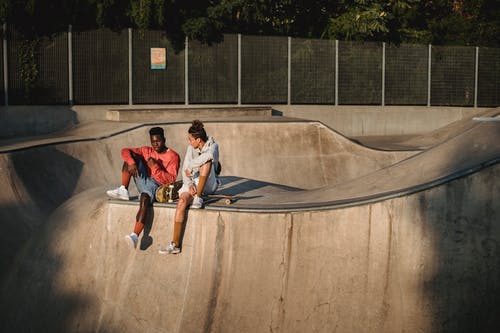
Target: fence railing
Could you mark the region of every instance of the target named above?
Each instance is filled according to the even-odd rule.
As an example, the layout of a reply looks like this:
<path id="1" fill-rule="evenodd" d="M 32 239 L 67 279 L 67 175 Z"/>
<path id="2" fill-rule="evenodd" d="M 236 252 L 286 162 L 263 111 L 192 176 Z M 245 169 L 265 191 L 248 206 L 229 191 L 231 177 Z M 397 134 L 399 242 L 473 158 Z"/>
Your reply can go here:
<path id="1" fill-rule="evenodd" d="M 1 104 L 283 104 L 382 105 L 413 105 L 491 107 L 500 105 L 500 49 L 495 48 L 401 44 L 397 46 L 373 42 L 354 42 L 267 36 L 225 35 L 223 42 L 211 45 L 186 40 L 185 49 L 176 53 L 162 31 L 149 31 L 141 32 L 130 29 L 118 33 L 106 29 L 75 33 L 70 27 L 67 32 L 38 42 L 34 56 L 36 76 L 27 93 L 26 84 L 25 59 L 21 56 L 24 43 L 12 28 L 3 32 L 0 98 Z M 151 69 L 151 48 L 164 48 L 166 52 L 166 65 L 164 69 Z"/>

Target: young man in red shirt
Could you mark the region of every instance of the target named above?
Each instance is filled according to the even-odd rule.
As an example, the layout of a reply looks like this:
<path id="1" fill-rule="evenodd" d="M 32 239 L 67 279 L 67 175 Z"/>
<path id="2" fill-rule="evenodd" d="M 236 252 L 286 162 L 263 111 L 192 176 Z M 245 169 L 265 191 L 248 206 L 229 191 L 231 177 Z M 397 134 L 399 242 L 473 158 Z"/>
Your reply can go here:
<path id="1" fill-rule="evenodd" d="M 176 180 L 178 173 L 180 161 L 179 155 L 173 150 L 167 147 L 163 129 L 160 127 L 154 127 L 149 130 L 151 146 L 145 146 L 137 148 L 123 148 L 121 151 L 121 156 L 124 162 L 121 175 L 122 179 L 121 186 L 113 190 L 107 191 L 107 194 L 111 197 L 123 200 L 129 200 L 128 188 L 131 178 L 133 178 L 140 194 L 140 207 L 136 217 L 136 221 L 133 232 L 125 237 L 126 241 L 135 249 L 137 246 L 139 234 L 143 231 L 149 207 L 155 199 L 155 194 L 158 187 L 167 184 L 172 183 Z"/>

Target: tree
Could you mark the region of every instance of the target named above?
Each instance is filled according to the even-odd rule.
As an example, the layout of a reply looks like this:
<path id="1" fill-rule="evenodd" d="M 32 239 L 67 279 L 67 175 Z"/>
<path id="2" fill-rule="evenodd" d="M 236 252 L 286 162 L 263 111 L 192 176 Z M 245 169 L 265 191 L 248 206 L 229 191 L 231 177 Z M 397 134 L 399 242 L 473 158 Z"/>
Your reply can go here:
<path id="1" fill-rule="evenodd" d="M 408 0 L 294 0 L 213 0 L 207 1 L 179 0 L 0 0 L 0 20 L 14 25 L 24 36 L 48 36 L 54 33 L 67 30 L 69 24 L 76 30 L 83 30 L 104 27 L 116 30 L 132 27 L 140 30 L 153 29 L 163 30 L 178 48 L 183 46 L 184 36 L 208 43 L 220 41 L 223 33 L 261 34 L 299 37 L 383 41 L 394 43 L 410 42 L 415 43 L 451 44 L 491 46 L 500 46 L 500 11 L 497 0 L 436 0 L 430 1 Z"/>

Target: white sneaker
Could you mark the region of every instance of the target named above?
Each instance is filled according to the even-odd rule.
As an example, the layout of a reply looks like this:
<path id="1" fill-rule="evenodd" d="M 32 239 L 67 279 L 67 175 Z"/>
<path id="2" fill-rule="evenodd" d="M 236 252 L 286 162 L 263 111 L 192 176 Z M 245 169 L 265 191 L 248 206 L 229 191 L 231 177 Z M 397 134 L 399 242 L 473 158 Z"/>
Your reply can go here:
<path id="1" fill-rule="evenodd" d="M 106 192 L 108 196 L 112 197 L 112 198 L 124 200 L 128 201 L 129 199 L 129 193 L 125 186 L 121 185 L 121 186 L 113 190 L 109 190 Z"/>
<path id="2" fill-rule="evenodd" d="M 159 251 L 160 254 L 176 254 L 180 253 L 180 248 L 176 246 L 177 245 L 173 242 L 170 242 L 167 246 L 166 248 L 160 248 Z"/>
<path id="3" fill-rule="evenodd" d="M 203 206 L 203 200 L 200 196 L 196 195 L 195 195 L 193 199 L 193 203 L 191 204 L 191 208 L 198 209 L 202 208 Z"/>
<path id="4" fill-rule="evenodd" d="M 126 234 L 125 239 L 128 244 L 134 249 L 136 249 L 138 241 L 138 237 L 135 233 L 131 233 L 133 234 L 127 235 Z"/>

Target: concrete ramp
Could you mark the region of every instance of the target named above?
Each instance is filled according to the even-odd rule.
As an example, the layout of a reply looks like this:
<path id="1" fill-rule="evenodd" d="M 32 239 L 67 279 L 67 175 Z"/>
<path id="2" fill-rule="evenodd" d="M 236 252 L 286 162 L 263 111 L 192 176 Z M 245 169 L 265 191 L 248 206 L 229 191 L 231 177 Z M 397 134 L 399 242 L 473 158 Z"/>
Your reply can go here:
<path id="1" fill-rule="evenodd" d="M 101 186 L 117 186 L 120 181 L 121 160 L 119 151 L 123 147 L 150 145 L 148 131 L 152 125 L 142 125 L 133 123 L 91 122 L 54 137 L 49 136 L 20 142 L 9 140 L 4 146 L 0 155 L 0 183 L 4 187 L 0 194 L 0 217 L 4 232 L 0 239 L 1 247 L 0 265 L 8 267 L 12 258 L 26 240 L 42 226 L 53 211 L 72 196 L 86 190 Z M 415 152 L 384 152 L 362 147 L 317 122 L 277 118 L 277 121 L 241 120 L 206 122 L 208 132 L 214 135 L 221 146 L 221 158 L 224 175 L 232 175 L 304 189 L 315 188 L 348 180 L 384 167 L 409 156 Z M 166 132 L 167 143 L 183 157 L 187 143 L 187 129 L 190 123 L 161 123 Z"/>
<path id="2" fill-rule="evenodd" d="M 147 127 L 99 140 L 37 148 L 36 153 L 65 155 L 57 161 L 73 161 L 77 181 L 68 186 L 66 196 L 47 206 L 45 213 L 51 216 L 34 232 L 4 276 L 1 306 L 3 328 L 7 331 L 94 332 L 431 332 L 490 332 L 499 330 L 500 293 L 500 226 L 498 217 L 500 213 L 500 129 L 497 123 L 477 123 L 441 144 L 422 152 L 381 152 L 359 146 L 319 123 L 296 121 L 284 121 L 276 123 L 207 122 L 207 128 L 221 144 L 225 191 L 233 191 L 240 199 L 229 207 L 216 203 L 203 210 L 190 210 L 185 228 L 181 255 L 163 257 L 157 251 L 171 236 L 175 206 L 157 204 L 137 250 L 128 249 L 122 239 L 133 227 L 137 204 L 109 200 L 103 195 L 107 184 L 118 181 L 119 146 L 136 146 L 146 135 Z M 169 146 L 186 147 L 185 124 L 165 124 Z M 6 154 L 2 166 L 28 161 L 33 152 L 22 150 Z M 29 178 L 27 170 L 21 177 L 28 184 L 49 189 L 55 177 Z M 46 193 L 50 199 L 66 187 L 54 184 Z M 20 194 L 20 178 L 5 188 Z M 44 201 L 28 191 L 26 195 L 36 203 Z"/>

